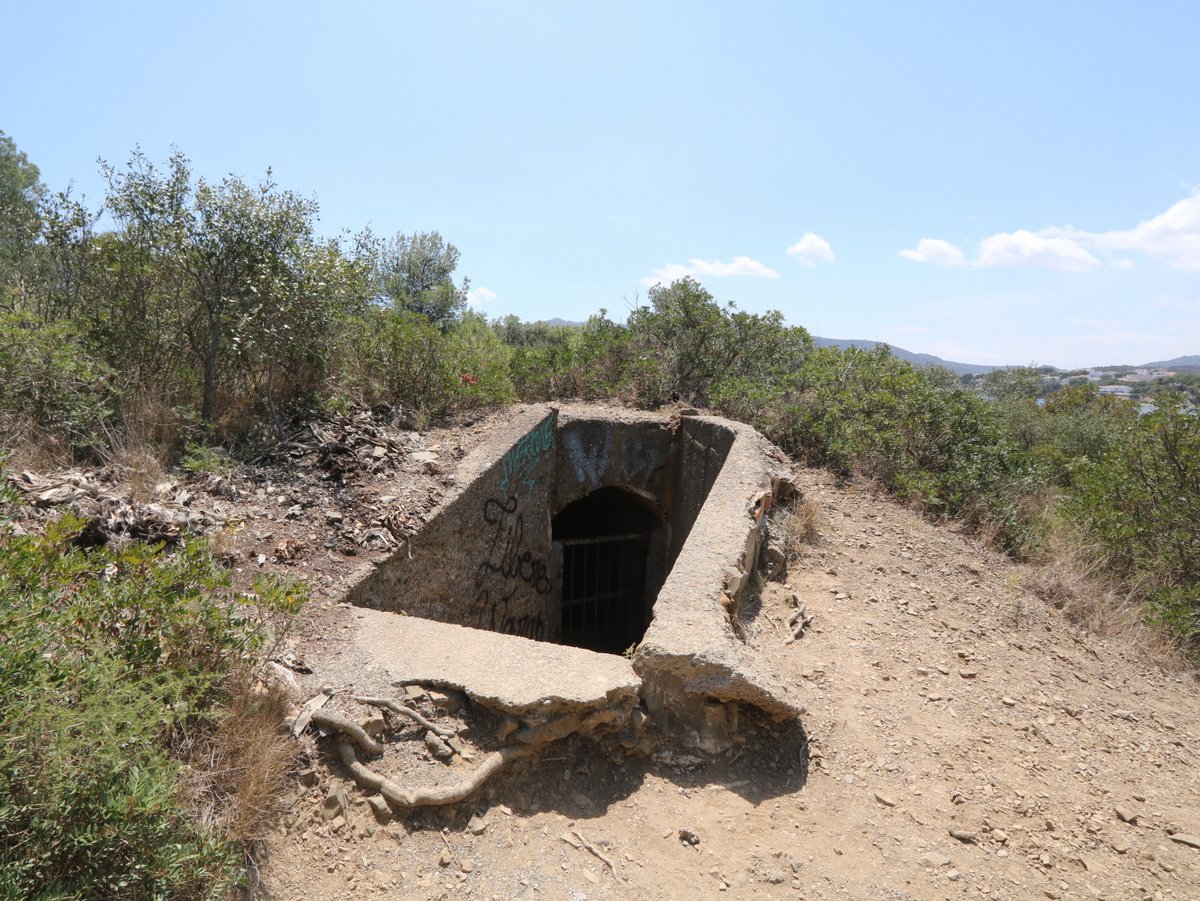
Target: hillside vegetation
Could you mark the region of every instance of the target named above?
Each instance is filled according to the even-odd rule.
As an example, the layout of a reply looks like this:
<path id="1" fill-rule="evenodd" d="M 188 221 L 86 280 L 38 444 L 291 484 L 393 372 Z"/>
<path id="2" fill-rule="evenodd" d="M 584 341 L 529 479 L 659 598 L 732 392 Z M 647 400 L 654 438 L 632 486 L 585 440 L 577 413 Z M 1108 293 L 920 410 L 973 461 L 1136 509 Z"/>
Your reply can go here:
<path id="1" fill-rule="evenodd" d="M 25 462 L 103 461 L 149 451 L 168 463 L 217 445 L 248 455 L 284 437 L 296 417 L 384 404 L 419 424 L 519 400 L 614 399 L 647 408 L 682 401 L 751 423 L 799 460 L 871 482 L 934 517 L 958 520 L 1017 557 L 1049 563 L 1041 593 L 1091 623 L 1129 620 L 1097 614 L 1096 605 L 1115 606 L 1163 631 L 1194 656 L 1200 649 L 1200 420 L 1169 397 L 1156 397 L 1157 411 L 1139 419 L 1133 406 L 1085 386 L 1063 389 L 1039 406 L 1036 371 L 991 373 L 987 399 L 944 369 L 915 367 L 879 349 L 815 347 L 808 332 L 775 314 L 748 314 L 718 300 L 691 278 L 652 288 L 622 323 L 601 311 L 578 329 L 487 318 L 467 308 L 467 281 L 454 281 L 459 252 L 434 231 L 381 239 L 367 231 L 330 240 L 318 234 L 316 202 L 272 183 L 197 179 L 179 152 L 159 166 L 137 151 L 123 167 L 103 165 L 107 194 L 98 208 L 44 189 L 33 164 L 0 134 L 0 443 Z M 124 867 L 152 893 L 163 878 L 210 886 L 230 850 L 215 838 L 172 826 L 184 803 L 175 789 L 195 735 L 215 735 L 230 697 L 228 675 L 255 658 L 252 633 L 222 597 L 218 578 L 198 552 L 141 547 L 119 556 L 79 546 L 78 524 L 63 520 L 43 538 L 1 533 L 5 635 L 0 664 L 8 686 L 2 708 L 7 799 L 0 799 L 0 886 L 72 885 L 80 873 Z M 65 729 L 65 710 L 78 722 L 123 724 L 117 733 L 85 728 L 86 743 L 70 751 L 44 737 Z M 31 784 L 59 786 L 49 803 L 21 794 Z M 131 844 L 169 857 L 130 863 Z M 52 838 L 50 823 L 79 824 L 66 841 Z M 177 844 L 159 846 L 154 836 L 169 833 Z"/>

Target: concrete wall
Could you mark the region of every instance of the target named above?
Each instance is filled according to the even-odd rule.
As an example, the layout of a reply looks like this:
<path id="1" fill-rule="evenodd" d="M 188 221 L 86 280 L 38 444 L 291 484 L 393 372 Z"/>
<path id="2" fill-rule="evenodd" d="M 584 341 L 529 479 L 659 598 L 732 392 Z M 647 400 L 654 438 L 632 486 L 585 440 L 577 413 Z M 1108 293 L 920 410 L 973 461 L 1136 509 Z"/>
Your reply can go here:
<path id="1" fill-rule="evenodd" d="M 652 534 L 647 588 L 654 600 L 653 619 L 634 656 L 632 665 L 641 680 L 640 699 L 656 728 L 690 746 L 717 753 L 730 747 L 737 729 L 739 705 L 749 704 L 780 720 L 796 716 L 802 706 L 777 673 L 757 671 L 745 658 L 729 617 L 749 587 L 761 546 L 766 512 L 787 484 L 787 465 L 782 454 L 748 426 L 713 417 L 674 418 L 613 408 L 540 406 L 522 409 L 459 464 L 456 487 L 420 534 L 351 589 L 347 599 L 359 605 L 552 642 L 560 636 L 561 560 L 552 541 L 551 517 L 563 507 L 601 487 L 617 487 L 637 493 L 660 512 L 664 525 Z"/>
<path id="2" fill-rule="evenodd" d="M 358 605 L 536 639 L 551 640 L 557 635 L 557 610 L 552 602 L 550 517 L 548 503 L 557 453 L 557 410 L 538 406 L 518 415 L 465 459 L 458 471 L 458 489 L 444 502 L 435 516 L 410 542 L 350 590 L 347 600 Z"/>
<path id="3" fill-rule="evenodd" d="M 419 534 L 351 590 L 347 599 L 359 605 L 552 642 L 560 638 L 561 554 L 551 541 L 551 518 L 566 506 L 602 487 L 618 487 L 635 493 L 655 508 L 663 525 L 652 534 L 647 573 L 647 595 L 654 598 L 679 553 L 732 444 L 733 432 L 716 422 L 674 419 L 635 411 L 581 407 L 529 407 L 473 451 L 458 468 L 458 486 Z"/>

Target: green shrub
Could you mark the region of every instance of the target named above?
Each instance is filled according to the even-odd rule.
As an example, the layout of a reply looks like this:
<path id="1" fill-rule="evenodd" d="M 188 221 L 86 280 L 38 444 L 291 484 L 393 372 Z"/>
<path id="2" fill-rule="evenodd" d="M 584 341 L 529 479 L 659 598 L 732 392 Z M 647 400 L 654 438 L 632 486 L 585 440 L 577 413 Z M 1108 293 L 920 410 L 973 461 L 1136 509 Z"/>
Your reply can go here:
<path id="1" fill-rule="evenodd" d="M 7 432 L 7 441 L 16 442 L 26 439 L 32 429 L 77 454 L 88 454 L 106 445 L 105 428 L 111 418 L 114 400 L 111 390 L 113 375 L 105 365 L 86 354 L 71 327 L 64 323 L 40 324 L 19 315 L 0 313 L 0 432 Z"/>
<path id="2" fill-rule="evenodd" d="M 1200 418 L 1177 397 L 1158 397 L 1159 408 L 1136 422 L 1125 432 L 1123 440 L 1099 460 L 1082 468 L 1075 476 L 1077 488 L 1066 509 L 1088 537 L 1100 544 L 1110 573 L 1146 599 L 1154 615 L 1200 655 L 1200 513 Z"/>
<path id="3" fill-rule="evenodd" d="M 20 535 L 0 525 L 0 649 L 0 874 L 0 897 L 200 898 L 221 896 L 236 878 L 243 850 L 216 828 L 203 826 L 190 810 L 182 776 L 189 751 L 194 754 L 222 719 L 232 678 L 243 671 L 264 632 L 230 599 L 228 578 L 214 566 L 204 542 L 190 542 L 168 557 L 157 547 L 135 544 L 118 549 L 78 547 L 84 522 L 66 516 L 48 525 L 45 535 Z M 298 596 L 278 586 L 264 586 L 261 595 L 267 609 L 293 609 Z"/>

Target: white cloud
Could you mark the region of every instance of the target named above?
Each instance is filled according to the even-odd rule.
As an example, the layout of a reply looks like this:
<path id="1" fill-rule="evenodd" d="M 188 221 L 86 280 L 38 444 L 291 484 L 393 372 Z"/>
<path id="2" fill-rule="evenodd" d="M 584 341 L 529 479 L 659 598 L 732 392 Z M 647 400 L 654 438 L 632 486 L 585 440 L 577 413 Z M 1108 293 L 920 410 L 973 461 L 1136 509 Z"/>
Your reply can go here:
<path id="1" fill-rule="evenodd" d="M 1034 232 L 1023 229 L 1008 233 L 999 233 L 984 239 L 980 245 L 978 258 L 969 265 L 976 268 L 1007 267 L 1031 267 L 1073 271 L 1085 271 L 1104 265 L 1096 253 L 1106 257 L 1111 268 L 1127 269 L 1134 267 L 1135 261 L 1119 254 L 1133 253 L 1164 260 L 1173 268 L 1200 272 L 1200 190 L 1196 190 L 1188 197 L 1176 203 L 1163 213 L 1141 222 L 1133 228 L 1098 232 L 1089 232 L 1069 227 L 1051 227 Z M 962 264 L 963 253 L 946 241 L 926 238 L 921 240 L 916 250 L 901 250 L 900 257 L 945 266 Z"/>
<path id="2" fill-rule="evenodd" d="M 671 263 L 653 271 L 652 275 L 642 279 L 642 285 L 651 286 L 661 283 L 669 283 L 688 276 L 700 278 L 706 277 L 750 276 L 768 278 L 779 278 L 780 274 L 758 261 L 745 256 L 736 256 L 732 262 L 708 261 L 696 258 L 691 258 L 687 264 Z"/>
<path id="3" fill-rule="evenodd" d="M 832 263 L 836 260 L 830 243 L 820 236 L 809 231 L 795 244 L 788 247 L 786 253 L 790 256 L 796 257 L 801 264 L 807 267 L 813 267 L 820 263 Z"/>
<path id="4" fill-rule="evenodd" d="M 470 305 L 477 308 L 489 301 L 496 299 L 497 295 L 495 292 L 485 287 L 480 286 L 475 288 L 469 289 L 467 293 L 467 300 Z"/>
<path id="5" fill-rule="evenodd" d="M 899 252 L 899 256 L 919 262 L 925 262 L 947 267 L 964 265 L 965 259 L 963 252 L 957 247 L 950 243 L 939 239 L 923 238 L 919 242 L 915 250 L 907 249 Z"/>
<path id="6" fill-rule="evenodd" d="M 1002 267 L 1028 267 L 1045 268 L 1069 271 L 1083 271 L 1101 265 L 1100 261 L 1076 242 L 1067 237 L 1053 237 L 1024 230 L 1011 233 L 1000 233 L 987 238 L 981 243 L 979 258 L 973 265 L 981 268 Z"/>
<path id="7" fill-rule="evenodd" d="M 1166 212 L 1141 222 L 1135 228 L 1098 233 L 1078 232 L 1068 229 L 1062 232 L 1075 240 L 1090 244 L 1104 251 L 1131 251 L 1165 259 L 1174 268 L 1193 271 L 1200 271 L 1200 191 L 1196 191 L 1189 197 L 1173 205 Z"/>

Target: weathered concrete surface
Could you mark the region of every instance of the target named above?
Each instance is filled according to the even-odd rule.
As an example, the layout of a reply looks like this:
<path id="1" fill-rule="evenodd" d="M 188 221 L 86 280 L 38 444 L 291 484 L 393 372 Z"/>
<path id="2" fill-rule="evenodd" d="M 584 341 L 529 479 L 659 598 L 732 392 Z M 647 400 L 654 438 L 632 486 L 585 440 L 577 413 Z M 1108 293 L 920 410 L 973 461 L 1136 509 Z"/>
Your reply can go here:
<path id="1" fill-rule="evenodd" d="M 687 417 L 681 426 L 687 441 L 691 435 L 702 448 L 713 444 L 702 432 L 716 428 L 730 431 L 733 439 L 720 469 L 655 603 L 653 620 L 634 656 L 634 668 L 644 680 L 643 696 L 655 722 L 691 745 L 714 751 L 727 745 L 736 726 L 736 709 L 717 710 L 718 702 L 748 703 L 779 719 L 796 717 L 803 711 L 800 701 L 777 674 L 760 672 L 749 663 L 734 632 L 722 594 L 739 604 L 746 592 L 763 540 L 766 514 L 788 473 L 782 454 L 749 426 L 713 417 Z"/>
<path id="2" fill-rule="evenodd" d="M 456 689 L 484 707 L 514 716 L 530 724 L 538 724 L 568 712 L 596 722 L 624 723 L 637 703 L 641 680 L 634 672 L 630 661 L 620 656 L 595 653 L 587 650 L 385 612 L 364 610 L 356 620 L 354 644 L 386 673 L 393 683 L 418 683 Z"/>
<path id="3" fill-rule="evenodd" d="M 588 707 L 615 690 L 605 681 L 621 673 L 619 699 L 606 701 L 624 709 L 630 695 L 620 693 L 641 678 L 641 697 L 656 726 L 686 744 L 716 752 L 729 746 L 737 727 L 739 703 L 751 705 L 778 719 L 797 717 L 803 708 L 781 678 L 749 665 L 729 614 L 744 599 L 763 544 L 766 513 L 788 475 L 786 458 L 751 427 L 716 417 L 651 413 L 586 405 L 524 407 L 459 465 L 458 484 L 423 531 L 351 590 L 348 599 L 359 605 L 478 628 L 490 632 L 438 632 L 438 647 L 427 642 L 436 625 L 416 619 L 386 620 L 388 640 L 362 632 L 383 663 L 404 672 L 399 678 L 449 684 L 498 709 Z M 652 621 L 635 654 L 632 668 L 621 658 L 547 644 L 500 640 L 489 631 L 553 641 L 561 635 L 561 558 L 552 539 L 551 519 L 559 510 L 604 486 L 635 492 L 658 511 L 664 524 L 653 532 L 647 571 L 648 596 L 654 597 Z M 502 690 L 487 688 L 500 677 Z"/>
<path id="4" fill-rule="evenodd" d="M 347 600 L 362 607 L 398 612 L 538 639 L 557 638 L 557 609 L 552 602 L 549 558 L 551 537 L 547 498 L 556 457 L 556 410 L 542 405 L 516 410 L 512 419 L 464 459 L 457 470 L 457 483 L 424 529 L 348 591 Z"/>

